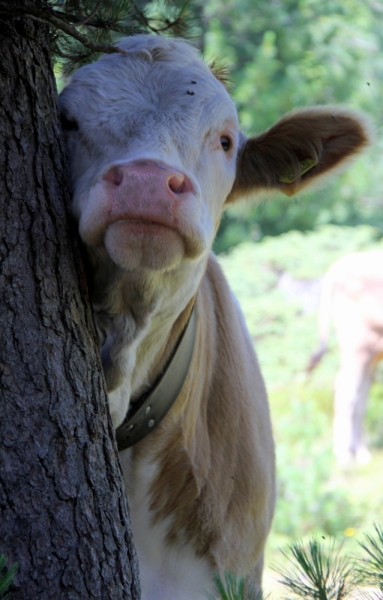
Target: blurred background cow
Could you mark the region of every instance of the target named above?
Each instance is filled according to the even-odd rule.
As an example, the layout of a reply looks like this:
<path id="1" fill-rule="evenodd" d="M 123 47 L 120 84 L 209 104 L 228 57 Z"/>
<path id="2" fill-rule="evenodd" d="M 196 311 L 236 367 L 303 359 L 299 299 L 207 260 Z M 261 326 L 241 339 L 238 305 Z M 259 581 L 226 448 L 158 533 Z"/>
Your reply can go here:
<path id="1" fill-rule="evenodd" d="M 314 368 L 328 348 L 331 319 L 335 328 L 340 354 L 340 363 L 335 382 L 334 417 L 333 446 L 339 466 L 349 466 L 354 460 L 363 465 L 371 459 L 362 430 L 368 395 L 376 366 L 383 357 L 383 250 L 375 250 L 369 252 L 355 253 L 342 257 L 330 267 L 323 280 L 319 316 L 319 348 L 310 360 L 309 371 Z"/>

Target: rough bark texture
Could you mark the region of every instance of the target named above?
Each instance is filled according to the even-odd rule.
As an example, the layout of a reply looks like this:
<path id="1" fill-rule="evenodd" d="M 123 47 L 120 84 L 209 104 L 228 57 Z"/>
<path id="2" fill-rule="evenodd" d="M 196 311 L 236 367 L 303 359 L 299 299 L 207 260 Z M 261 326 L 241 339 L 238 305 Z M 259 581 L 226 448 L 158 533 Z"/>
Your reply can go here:
<path id="1" fill-rule="evenodd" d="M 129 516 L 111 423 L 106 405 L 106 397 L 82 267 L 68 227 L 65 205 L 68 201 L 69 193 L 55 101 L 56 95 L 47 42 L 48 32 L 45 26 L 30 20 L 14 19 L 1 22 L 0 47 L 0 374 L 1 395 L 0 442 L 0 552 L 21 565 L 10 596 L 12 600 L 81 599 L 138 599 L 139 593 L 136 558 L 131 542 Z"/>

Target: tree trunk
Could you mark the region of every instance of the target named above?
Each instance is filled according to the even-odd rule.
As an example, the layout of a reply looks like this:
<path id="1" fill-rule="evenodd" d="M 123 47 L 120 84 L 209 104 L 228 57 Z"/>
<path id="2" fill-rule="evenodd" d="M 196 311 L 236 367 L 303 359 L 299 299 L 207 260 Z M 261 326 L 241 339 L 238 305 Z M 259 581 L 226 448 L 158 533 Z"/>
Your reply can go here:
<path id="1" fill-rule="evenodd" d="M 68 180 L 55 100 L 56 94 L 48 47 L 48 31 L 44 25 L 28 19 L 3 20 L 0 41 L 0 372 L 1 398 L 0 439 L 0 552 L 20 565 L 11 592 L 11 600 L 82 599 L 126 600 L 139 598 L 137 562 L 132 544 L 128 509 L 107 401 L 82 263 L 67 223 L 66 207 L 69 200 Z"/>

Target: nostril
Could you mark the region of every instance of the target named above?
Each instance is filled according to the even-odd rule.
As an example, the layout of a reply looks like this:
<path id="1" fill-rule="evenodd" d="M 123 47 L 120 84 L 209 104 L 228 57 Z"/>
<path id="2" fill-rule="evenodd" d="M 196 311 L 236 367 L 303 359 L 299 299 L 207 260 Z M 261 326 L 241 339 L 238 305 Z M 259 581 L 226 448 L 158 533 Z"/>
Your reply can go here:
<path id="1" fill-rule="evenodd" d="M 123 179 L 123 171 L 121 167 L 117 166 L 111 168 L 108 172 L 104 174 L 103 179 L 111 183 L 116 186 L 118 186 L 122 183 Z"/>
<path id="2" fill-rule="evenodd" d="M 181 194 L 186 193 L 192 191 L 192 186 L 190 181 L 185 175 L 181 174 L 173 174 L 169 177 L 168 182 L 168 186 L 173 193 L 177 194 Z"/>

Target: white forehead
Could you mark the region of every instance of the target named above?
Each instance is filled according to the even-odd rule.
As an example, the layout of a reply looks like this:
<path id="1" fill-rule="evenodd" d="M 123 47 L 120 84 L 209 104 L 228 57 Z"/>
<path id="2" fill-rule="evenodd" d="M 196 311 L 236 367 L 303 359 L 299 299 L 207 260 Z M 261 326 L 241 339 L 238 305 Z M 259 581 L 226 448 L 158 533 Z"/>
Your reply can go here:
<path id="1" fill-rule="evenodd" d="M 73 115 L 79 117 L 88 125 L 98 127 L 115 115 L 119 117 L 119 129 L 125 125 L 140 127 L 143 119 L 147 125 L 149 120 L 172 121 L 175 125 L 181 123 L 184 128 L 195 127 L 196 118 L 202 127 L 214 121 L 230 120 L 236 124 L 237 120 L 235 107 L 222 83 L 216 79 L 193 46 L 183 40 L 146 35 L 139 35 L 119 40 L 118 45 L 126 54 L 117 53 L 103 56 L 96 62 L 80 69 L 74 76 L 71 83 L 63 92 L 60 98 L 60 109 L 66 109 L 68 118 Z"/>

